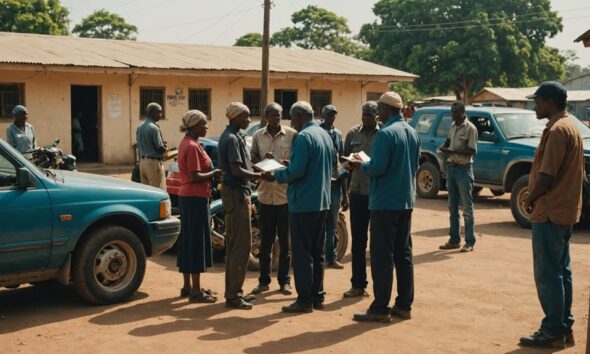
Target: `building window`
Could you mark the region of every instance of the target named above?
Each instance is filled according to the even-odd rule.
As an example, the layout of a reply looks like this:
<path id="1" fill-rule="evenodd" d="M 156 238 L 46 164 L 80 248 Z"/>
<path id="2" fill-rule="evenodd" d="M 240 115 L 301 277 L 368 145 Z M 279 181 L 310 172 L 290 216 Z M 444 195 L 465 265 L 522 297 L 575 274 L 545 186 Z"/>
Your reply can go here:
<path id="1" fill-rule="evenodd" d="M 290 119 L 290 111 L 291 107 L 297 100 L 297 90 L 276 89 L 274 92 L 274 102 L 279 103 L 283 108 L 282 119 Z"/>
<path id="2" fill-rule="evenodd" d="M 210 89 L 189 89 L 189 110 L 196 109 L 207 115 L 208 119 L 211 119 L 210 112 Z"/>
<path id="3" fill-rule="evenodd" d="M 17 105 L 24 105 L 24 84 L 0 84 L 0 119 L 8 119 L 12 117 L 12 109 Z"/>
<path id="4" fill-rule="evenodd" d="M 330 90 L 310 90 L 310 102 L 312 107 L 314 111 L 314 117 L 321 117 L 321 111 L 323 107 L 332 103 L 331 97 L 332 95 Z"/>
<path id="5" fill-rule="evenodd" d="M 367 92 L 367 101 L 378 101 L 380 97 L 383 94 L 380 92 Z"/>
<path id="6" fill-rule="evenodd" d="M 255 117 L 261 117 L 260 100 L 260 89 L 243 89 L 243 102 L 250 110 L 250 116 Z"/>
<path id="7" fill-rule="evenodd" d="M 165 104 L 164 100 L 165 96 L 165 89 L 162 87 L 140 87 L 140 118 L 142 119 L 146 114 L 145 109 L 148 104 L 154 102 L 160 104 L 162 107 L 163 112 L 162 113 L 163 120 L 165 116 Z"/>

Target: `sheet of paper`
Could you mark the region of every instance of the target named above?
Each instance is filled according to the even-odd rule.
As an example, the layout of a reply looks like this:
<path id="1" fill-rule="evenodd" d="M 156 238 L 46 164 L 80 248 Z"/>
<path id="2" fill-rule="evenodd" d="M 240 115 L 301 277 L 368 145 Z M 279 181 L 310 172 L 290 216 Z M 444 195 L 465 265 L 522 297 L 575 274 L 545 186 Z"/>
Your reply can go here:
<path id="1" fill-rule="evenodd" d="M 352 153 L 348 156 L 344 156 L 340 157 L 348 161 L 359 160 L 355 158 L 354 155 L 357 155 L 363 163 L 364 162 L 368 162 L 371 160 L 369 156 L 363 151 L 361 151 L 357 153 Z"/>
<path id="2" fill-rule="evenodd" d="M 265 159 L 253 165 L 253 168 L 257 169 L 259 171 L 263 172 L 276 170 L 276 169 L 284 167 L 284 165 L 273 159 Z"/>

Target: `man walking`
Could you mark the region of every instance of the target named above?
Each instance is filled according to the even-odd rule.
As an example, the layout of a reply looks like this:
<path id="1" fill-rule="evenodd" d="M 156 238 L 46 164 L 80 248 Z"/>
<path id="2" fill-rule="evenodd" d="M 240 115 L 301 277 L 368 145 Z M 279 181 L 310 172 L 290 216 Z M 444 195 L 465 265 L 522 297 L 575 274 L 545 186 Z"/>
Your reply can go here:
<path id="1" fill-rule="evenodd" d="M 287 203 L 287 185 L 274 182 L 269 182 L 261 180 L 258 186 L 259 214 L 259 223 L 261 235 L 261 243 L 259 259 L 260 263 L 260 274 L 258 286 L 251 293 L 256 294 L 269 290 L 271 266 L 271 253 L 274 242 L 278 235 L 280 250 L 277 277 L 281 293 L 287 295 L 291 294 L 289 270 L 291 263 L 289 235 L 289 213 Z M 252 163 L 257 163 L 266 158 L 273 159 L 280 161 L 289 160 L 293 141 L 297 132 L 291 128 L 282 126 L 280 121 L 283 108 L 278 103 L 271 103 L 265 107 L 264 113 L 268 123 L 266 127 L 259 130 L 253 135 L 251 154 Z"/>
<path id="2" fill-rule="evenodd" d="M 477 149 L 478 132 L 474 125 L 466 118 L 464 103 L 456 100 L 451 106 L 451 111 L 453 122 L 450 129 L 447 143 L 439 148 L 446 158 L 447 166 L 447 176 L 448 206 L 450 214 L 450 239 L 438 249 L 444 250 L 457 249 L 461 248 L 461 252 L 473 252 L 475 242 L 474 227 L 473 194 L 473 188 L 474 178 L 472 165 Z M 465 243 L 463 247 L 460 246 L 459 206 L 462 206 L 465 228 Z"/>
<path id="3" fill-rule="evenodd" d="M 21 105 L 18 105 L 13 108 L 12 113 L 14 118 L 14 122 L 8 126 L 6 130 L 7 142 L 17 150 L 22 153 L 30 151 L 36 148 L 36 140 L 34 128 L 31 124 L 27 122 L 28 118 L 28 111 L 26 107 Z"/>
<path id="4" fill-rule="evenodd" d="M 323 252 L 325 240 L 325 228 L 327 215 L 330 203 L 330 184 L 334 155 L 333 144 L 328 133 L 313 120 L 313 110 L 310 104 L 300 100 L 291 107 L 290 112 L 292 126 L 299 132 L 294 141 L 289 166 L 275 171 L 276 180 L 281 183 L 288 183 L 288 198 L 289 218 L 293 259 L 293 267 L 296 290 L 298 295 L 297 300 L 290 305 L 282 308 L 283 312 L 292 313 L 311 312 L 315 309 L 322 308 L 325 294 L 323 290 L 324 269 L 323 264 Z"/>
<path id="5" fill-rule="evenodd" d="M 411 319 L 411 307 L 414 296 L 414 288 L 411 231 L 411 217 L 415 200 L 415 180 L 419 157 L 420 142 L 416 132 L 404 119 L 400 113 L 403 103 L 401 98 L 396 92 L 385 92 L 378 101 L 378 112 L 383 124 L 375 139 L 371 153 L 372 159 L 368 162 L 354 162 L 354 166 L 361 168 L 371 178 L 369 200 L 371 231 L 371 270 L 373 282 L 374 300 L 366 312 L 354 314 L 353 320 L 360 321 L 390 322 L 392 315 L 405 319 Z M 396 272 L 397 284 L 397 295 L 393 308 L 389 308 L 392 289 L 394 267 Z"/>
<path id="6" fill-rule="evenodd" d="M 356 169 L 352 171 L 350 183 L 350 222 L 352 242 L 351 252 L 352 254 L 352 268 L 351 289 L 343 294 L 344 297 L 349 297 L 368 296 L 366 289 L 367 285 L 366 258 L 366 252 L 368 237 L 368 230 L 370 217 L 369 204 L 369 176 L 360 169 Z M 362 106 L 362 124 L 356 126 L 350 129 L 345 139 L 344 150 L 345 156 L 349 156 L 352 153 L 358 153 L 363 152 L 370 156 L 373 144 L 376 136 L 380 128 L 377 122 L 377 102 L 373 101 L 369 101 Z"/>
<path id="7" fill-rule="evenodd" d="M 218 164 L 223 173 L 221 196 L 225 214 L 226 239 L 225 244 L 225 291 L 226 307 L 240 309 L 252 309 L 252 302 L 256 299 L 254 295 L 245 295 L 242 288 L 244 284 L 251 247 L 251 189 L 249 179 L 261 178 L 263 174 L 252 172 L 250 165 L 250 155 L 247 149 L 244 137 L 239 130 L 247 128 L 250 122 L 249 116 L 250 112 L 247 106 L 239 102 L 233 102 L 226 108 L 226 116 L 229 120 L 229 124 L 220 137 L 218 147 Z"/>
<path id="8" fill-rule="evenodd" d="M 141 183 L 157 187 L 166 191 L 165 182 L 165 172 L 163 164 L 164 156 L 167 148 L 163 140 L 160 128 L 157 123 L 162 117 L 162 107 L 156 103 L 149 103 L 146 107 L 146 116 L 144 122 L 136 129 L 136 137 L 139 155 L 140 159 L 139 164 Z"/>
<path id="9" fill-rule="evenodd" d="M 532 335 L 520 338 L 520 343 L 525 346 L 546 347 L 563 347 L 564 343 L 574 345 L 574 338 L 572 328 L 574 320 L 571 310 L 572 304 L 572 274 L 570 262 L 569 243 L 572 233 L 572 226 L 579 221 L 582 203 L 582 187 L 584 175 L 584 164 L 583 143 L 580 133 L 566 111 L 567 90 L 560 84 L 552 81 L 541 84 L 534 94 L 527 98 L 534 98 L 537 119 L 549 118 L 536 152 L 530 175 L 528 196 L 525 203 L 531 214 L 534 275 L 538 296 L 545 316 L 538 331 Z"/>
<path id="10" fill-rule="evenodd" d="M 334 125 L 338 111 L 334 105 L 326 105 L 322 110 L 321 115 L 324 121 L 319 125 L 327 131 L 332 141 L 336 155 L 336 160 L 332 172 L 331 195 L 331 201 L 326 224 L 326 263 L 327 267 L 338 269 L 345 268 L 336 258 L 335 240 L 340 208 L 342 206 L 343 211 L 347 211 L 349 202 L 348 197 L 346 180 L 345 176 L 340 176 L 338 170 L 339 157 L 344 155 L 344 147 L 342 133 Z"/>

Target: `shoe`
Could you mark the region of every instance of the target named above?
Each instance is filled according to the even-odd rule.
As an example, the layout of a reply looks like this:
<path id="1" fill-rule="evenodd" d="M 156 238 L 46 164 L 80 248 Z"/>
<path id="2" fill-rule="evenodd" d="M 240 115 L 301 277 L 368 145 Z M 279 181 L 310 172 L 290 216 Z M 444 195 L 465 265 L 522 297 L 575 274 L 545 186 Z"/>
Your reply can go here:
<path id="1" fill-rule="evenodd" d="M 460 250 L 460 252 L 472 252 L 474 249 L 473 245 L 465 244 Z"/>
<path id="2" fill-rule="evenodd" d="M 565 336 L 551 337 L 546 335 L 540 330 L 530 336 L 520 337 L 520 345 L 528 347 L 543 347 L 548 348 L 546 347 L 563 348 L 565 345 Z"/>
<path id="3" fill-rule="evenodd" d="M 387 323 L 391 322 L 391 318 L 389 314 L 388 313 L 384 314 L 377 314 L 366 311 L 368 312 L 361 313 L 357 313 L 353 315 L 353 320 L 359 322 L 374 322 Z"/>
<path id="4" fill-rule="evenodd" d="M 439 249 L 442 250 L 446 250 L 459 249 L 460 247 L 460 243 L 455 243 L 457 244 L 450 242 L 452 241 L 448 241 L 444 244 L 439 246 Z"/>
<path id="5" fill-rule="evenodd" d="M 267 285 L 262 284 L 258 284 L 251 292 L 253 294 L 259 294 L 261 293 L 269 290 L 269 286 Z"/>
<path id="6" fill-rule="evenodd" d="M 183 288 L 181 288 L 180 293 L 180 297 L 186 297 L 190 296 L 191 292 L 191 289 Z"/>
<path id="7" fill-rule="evenodd" d="M 240 295 L 239 297 L 245 301 L 248 302 L 252 302 L 256 300 L 256 296 L 251 294 L 247 294 L 245 295 Z"/>
<path id="8" fill-rule="evenodd" d="M 235 299 L 226 299 L 226 307 L 228 308 L 239 309 L 248 310 L 252 309 L 253 305 L 249 302 L 245 301 L 243 298 L 239 297 Z"/>
<path id="9" fill-rule="evenodd" d="M 292 289 L 289 283 L 285 283 L 285 284 L 280 285 L 280 292 L 284 295 L 291 295 L 292 293 Z"/>
<path id="10" fill-rule="evenodd" d="M 343 297 L 345 298 L 360 297 L 368 297 L 369 295 L 366 291 L 365 289 L 351 287 L 347 292 L 343 293 Z"/>
<path id="11" fill-rule="evenodd" d="M 291 304 L 292 305 L 282 307 L 282 311 L 286 313 L 309 313 L 313 312 L 313 307 L 311 306 L 307 306 L 303 305 L 297 301 L 296 301 Z"/>
<path id="12" fill-rule="evenodd" d="M 192 294 L 188 296 L 189 303 L 214 303 L 217 301 L 217 297 L 214 296 L 205 292 L 201 292 L 197 294 Z"/>
<path id="13" fill-rule="evenodd" d="M 566 331 L 565 336 L 565 341 L 566 345 L 571 346 L 575 345 L 575 340 L 574 336 L 573 331 L 571 328 L 569 331 Z"/>
<path id="14" fill-rule="evenodd" d="M 390 313 L 390 315 L 396 317 L 406 320 L 412 319 L 411 318 L 411 310 L 404 310 L 395 305 L 391 308 Z"/>
<path id="15" fill-rule="evenodd" d="M 336 260 L 333 262 L 328 263 L 327 262 L 326 267 L 336 269 L 343 269 L 344 267 L 344 265 L 338 261 Z"/>
<path id="16" fill-rule="evenodd" d="M 314 301 L 313 304 L 313 309 L 318 310 L 320 310 L 324 309 L 325 305 L 324 305 L 323 301 Z"/>

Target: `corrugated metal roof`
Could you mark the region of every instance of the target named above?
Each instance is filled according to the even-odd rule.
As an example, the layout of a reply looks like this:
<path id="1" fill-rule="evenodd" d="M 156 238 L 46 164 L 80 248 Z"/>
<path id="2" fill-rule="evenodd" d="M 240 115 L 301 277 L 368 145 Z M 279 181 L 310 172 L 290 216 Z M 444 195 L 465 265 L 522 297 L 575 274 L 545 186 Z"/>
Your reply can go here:
<path id="1" fill-rule="evenodd" d="M 216 71 L 229 70 L 251 72 L 259 72 L 261 68 L 261 49 L 253 47 L 240 47 L 193 45 L 94 39 L 62 36 L 54 36 L 0 32 L 0 63 L 21 64 L 32 64 L 79 67 L 114 68 L 170 69 L 189 70 L 211 70 Z M 392 81 L 401 79 L 412 80 L 418 76 L 406 72 L 328 51 L 279 48 L 270 48 L 270 71 L 274 73 L 298 73 L 316 75 L 335 75 L 370 76 L 384 78 Z"/>
<path id="2" fill-rule="evenodd" d="M 503 88 L 487 87 L 478 92 L 474 97 L 474 101 L 477 101 L 477 96 L 485 92 L 489 92 L 503 100 L 508 101 L 533 101 L 525 96 L 532 95 L 536 91 L 537 87 L 519 88 Z M 568 102 L 578 102 L 583 101 L 590 100 L 590 90 L 568 90 L 567 94 L 567 98 Z"/>
<path id="3" fill-rule="evenodd" d="M 570 102 L 573 102 L 590 101 L 590 90 L 568 90 L 567 94 L 568 98 L 566 99 Z"/>

